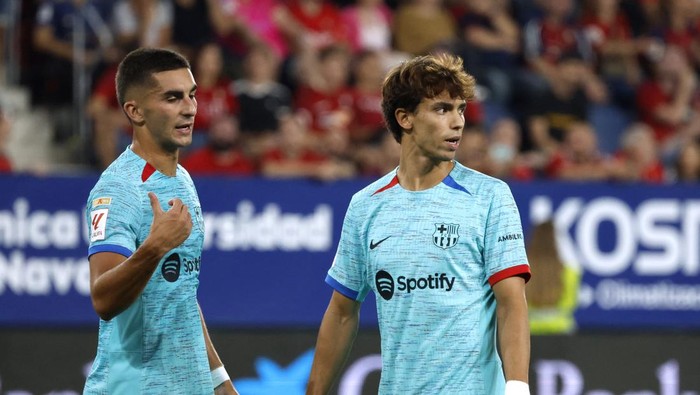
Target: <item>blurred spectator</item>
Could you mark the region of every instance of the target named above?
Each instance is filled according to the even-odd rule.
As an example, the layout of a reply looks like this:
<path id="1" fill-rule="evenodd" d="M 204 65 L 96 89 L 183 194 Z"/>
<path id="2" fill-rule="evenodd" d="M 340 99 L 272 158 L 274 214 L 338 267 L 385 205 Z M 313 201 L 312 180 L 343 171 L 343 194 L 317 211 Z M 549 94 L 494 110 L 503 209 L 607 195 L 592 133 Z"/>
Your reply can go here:
<path id="1" fill-rule="evenodd" d="M 528 70 L 520 76 L 521 80 L 518 94 L 526 97 L 541 96 L 547 88 L 555 90 L 561 79 L 567 79 L 567 76 L 562 76 L 557 66 L 565 56 L 575 56 L 581 60 L 581 66 L 577 72 L 581 74 L 580 79 L 583 83 L 584 91 L 589 100 L 596 102 L 604 102 L 607 98 L 607 92 L 604 84 L 593 70 L 592 53 L 590 45 L 583 34 L 571 20 L 574 7 L 573 0 L 541 0 L 537 3 L 541 8 L 544 15 L 540 18 L 531 20 L 525 27 L 523 34 L 524 40 L 524 56 Z"/>
<path id="2" fill-rule="evenodd" d="M 596 181 L 609 179 L 613 173 L 612 162 L 601 153 L 598 147 L 596 134 L 591 125 L 583 122 L 578 122 L 570 125 L 566 131 L 564 142 L 554 154 L 547 166 L 546 171 L 548 178 L 572 181 Z"/>
<path id="3" fill-rule="evenodd" d="M 488 137 L 481 128 L 465 128 L 462 135 L 455 157 L 458 162 L 471 169 L 487 174 L 491 174 L 492 165 L 488 153 L 489 148 L 488 143 Z"/>
<path id="4" fill-rule="evenodd" d="M 7 142 L 9 138 L 11 130 L 11 124 L 9 119 L 0 106 L 0 174 L 4 173 L 8 173 L 12 172 L 12 164 L 9 158 L 6 156 Z"/>
<path id="5" fill-rule="evenodd" d="M 360 149 L 355 154 L 355 160 L 358 165 L 360 174 L 369 177 L 379 177 L 384 175 L 395 169 L 398 165 L 400 156 L 400 145 L 395 139 L 392 134 L 385 130 L 382 133 L 380 143 L 372 145 L 367 145 Z"/>
<path id="6" fill-rule="evenodd" d="M 80 0 L 49 0 L 41 3 L 37 11 L 36 19 L 32 34 L 34 47 L 38 57 L 31 62 L 31 76 L 32 98 L 35 105 L 46 106 L 54 123 L 55 137 L 57 141 L 65 140 L 75 133 L 72 120 L 72 105 L 74 94 L 79 87 L 74 79 L 73 66 L 83 67 L 85 75 L 92 76 L 103 57 L 116 57 L 112 50 L 114 38 L 107 22 L 110 18 L 111 6 L 110 2 Z M 75 39 L 85 40 L 81 50 L 76 51 Z"/>
<path id="7" fill-rule="evenodd" d="M 444 6 L 443 0 L 407 0 L 399 4 L 394 15 L 393 29 L 394 47 L 399 51 L 413 55 L 424 55 L 432 51 L 436 46 L 452 46 L 457 38 L 457 24 L 452 15 Z"/>
<path id="8" fill-rule="evenodd" d="M 4 86 L 6 78 L 6 64 L 7 58 L 6 53 L 6 41 L 8 25 L 10 25 L 11 19 L 12 18 L 11 11 L 11 6 L 10 1 L 0 1 L 0 54 L 3 56 L 0 56 L 0 86 Z"/>
<path id="9" fill-rule="evenodd" d="M 279 68 L 279 60 L 268 46 L 262 42 L 251 47 L 244 60 L 243 67 L 244 77 L 235 81 L 233 87 L 239 106 L 240 127 L 246 150 L 252 157 L 257 157 L 276 144 L 279 120 L 291 112 L 292 102 L 292 96 L 288 88 L 276 80 Z"/>
<path id="10" fill-rule="evenodd" d="M 355 54 L 353 61 L 353 81 L 352 90 L 353 94 L 352 109 L 352 120 L 349 126 L 350 141 L 356 145 L 372 144 L 380 141 L 385 129 L 381 104 L 381 89 L 385 73 L 380 52 L 366 50 Z"/>
<path id="11" fill-rule="evenodd" d="M 559 145 L 564 139 L 565 132 L 571 124 L 587 120 L 590 102 L 584 92 L 586 73 L 586 66 L 575 53 L 564 55 L 552 69 L 557 75 L 557 83 L 549 86 L 539 98 L 530 100 L 528 108 L 527 125 L 528 133 L 525 137 L 524 146 L 525 150 L 534 150 L 547 154 L 551 154 L 556 151 Z"/>
<path id="12" fill-rule="evenodd" d="M 343 46 L 328 46 L 319 51 L 318 56 L 310 55 L 300 64 L 299 77 L 301 84 L 296 92 L 295 103 L 296 109 L 307 118 L 311 131 L 310 138 L 317 148 L 333 154 L 343 155 L 348 152 L 349 136 L 348 128 L 352 119 L 353 93 L 349 84 L 350 64 L 350 54 Z"/>
<path id="13" fill-rule="evenodd" d="M 347 161 L 340 161 L 319 152 L 308 145 L 308 139 L 306 135 L 309 133 L 303 117 L 291 113 L 281 119 L 279 134 L 279 145 L 264 154 L 261 166 L 262 174 L 267 177 L 276 178 L 304 177 L 327 181 L 351 177 L 355 175 L 355 167 Z"/>
<path id="14" fill-rule="evenodd" d="M 621 141 L 621 149 L 615 154 L 615 164 L 614 175 L 616 179 L 624 181 L 655 183 L 662 183 L 665 179 L 665 175 L 664 168 L 659 158 L 658 152 L 652 129 L 647 125 L 641 122 L 637 122 L 630 125 L 622 136 Z"/>
<path id="15" fill-rule="evenodd" d="M 521 51 L 520 29 L 515 20 L 509 13 L 509 2 L 505 0 L 465 0 L 466 9 L 458 21 L 465 44 L 463 56 L 465 63 L 465 68 L 476 78 L 478 83 L 488 89 L 484 99 L 504 105 L 509 105 L 512 93 L 512 88 L 518 65 L 517 61 Z"/>
<path id="16" fill-rule="evenodd" d="M 627 17 L 619 6 L 621 0 L 587 0 L 583 16 L 581 20 L 586 37 L 593 47 L 596 57 L 596 70 L 609 87 L 614 100 L 620 105 L 628 107 L 633 104 L 635 87 L 641 82 L 642 71 L 638 60 L 639 56 L 661 50 L 662 44 L 658 41 L 648 36 L 634 37 Z"/>
<path id="17" fill-rule="evenodd" d="M 694 139 L 682 147 L 676 160 L 675 167 L 675 180 L 679 182 L 693 182 L 695 183 L 700 182 L 700 140 Z"/>
<path id="18" fill-rule="evenodd" d="M 352 119 L 348 128 L 350 134 L 351 154 L 363 174 L 375 173 L 378 168 L 385 168 L 381 164 L 385 159 L 386 152 L 383 146 L 387 134 L 382 113 L 382 83 L 386 71 L 382 64 L 382 57 L 379 51 L 363 50 L 356 54 L 353 61 L 353 84 Z"/>
<path id="19" fill-rule="evenodd" d="M 212 120 L 223 115 L 238 114 L 238 104 L 231 87 L 231 81 L 224 73 L 224 62 L 221 49 L 217 43 L 208 43 L 200 48 L 193 63 L 193 72 L 197 86 L 196 96 L 198 105 L 192 144 L 188 149 L 195 149 L 203 145 L 207 139 L 207 134 L 211 126 Z"/>
<path id="20" fill-rule="evenodd" d="M 578 301 L 578 292 L 581 280 L 581 270 L 573 263 L 563 261 L 559 253 L 555 226 L 553 220 L 547 220 L 534 226 L 527 241 L 527 255 L 530 266 L 532 277 L 526 289 L 526 296 L 528 303 L 530 330 L 533 335 L 572 334 L 577 328 L 574 314 Z"/>
<path id="21" fill-rule="evenodd" d="M 242 58 L 253 45 L 264 44 L 270 47 L 279 59 L 285 59 L 289 53 L 289 42 L 287 42 L 286 32 L 296 32 L 299 28 L 293 18 L 284 5 L 279 0 L 207 0 L 212 11 L 210 15 L 216 33 L 226 52 L 227 57 L 238 60 Z M 294 39 L 289 39 L 293 46 Z"/>
<path id="22" fill-rule="evenodd" d="M 531 180 L 535 175 L 533 170 L 526 160 L 526 156 L 520 153 L 521 137 L 521 130 L 519 125 L 513 118 L 502 118 L 495 122 L 491 128 L 489 135 L 489 141 L 488 154 L 490 166 L 489 171 L 489 175 L 506 180 Z"/>
<path id="23" fill-rule="evenodd" d="M 329 0 L 289 0 L 285 5 L 296 25 L 291 31 L 288 24 L 283 25 L 286 33 L 296 44 L 302 46 L 295 51 L 306 50 L 316 51 L 332 45 L 350 46 L 350 38 L 348 27 L 344 24 L 339 7 Z"/>
<path id="24" fill-rule="evenodd" d="M 658 33 L 660 37 L 666 44 L 678 47 L 682 49 L 692 65 L 694 69 L 700 69 L 700 3 L 695 0 L 668 0 L 661 2 L 662 20 Z"/>
<path id="25" fill-rule="evenodd" d="M 116 99 L 116 78 L 118 63 L 114 62 L 99 75 L 87 104 L 87 115 L 92 123 L 92 132 L 90 146 L 92 150 L 90 161 L 94 162 L 95 166 L 100 170 L 104 169 L 115 160 L 125 147 L 131 143 L 131 130 L 128 120 L 124 115 L 123 110 Z"/>
<path id="26" fill-rule="evenodd" d="M 343 21 L 348 29 L 350 48 L 355 56 L 366 51 L 375 52 L 381 56 L 382 70 L 387 70 L 396 64 L 409 58 L 409 54 L 404 53 L 394 49 L 393 42 L 393 9 L 388 6 L 384 0 L 357 0 L 340 10 Z"/>
<path id="27" fill-rule="evenodd" d="M 121 46 L 138 47 L 168 47 L 172 44 L 173 21 L 173 8 L 171 2 L 167 0 L 119 0 L 114 7 L 114 23 L 118 42 Z"/>
<path id="28" fill-rule="evenodd" d="M 634 28 L 636 24 L 636 31 L 638 35 L 647 34 L 651 33 L 659 29 L 662 24 L 663 13 L 661 7 L 661 0 L 627 0 L 624 3 L 628 12 L 632 11 L 637 18 L 631 19 Z"/>
<path id="29" fill-rule="evenodd" d="M 343 8 L 341 12 L 343 23 L 347 26 L 350 46 L 354 53 L 369 50 L 387 52 L 392 50 L 392 20 L 393 16 L 392 11 L 384 2 L 384 0 L 356 0 L 354 3 Z"/>
<path id="30" fill-rule="evenodd" d="M 653 76 L 644 82 L 636 92 L 637 111 L 641 120 L 652 127 L 657 143 L 661 150 L 662 160 L 667 163 L 672 162 L 680 147 L 700 134 L 700 93 L 697 76 L 691 66 L 683 51 L 675 46 L 668 46 L 661 59 L 653 65 Z"/>
<path id="31" fill-rule="evenodd" d="M 182 164 L 191 174 L 206 175 L 249 176 L 256 174 L 256 165 L 251 159 L 247 157 L 241 147 L 237 117 L 226 114 L 220 114 L 211 120 L 211 124 L 208 135 L 208 140 L 205 146 L 192 151 L 184 157 Z"/>
<path id="32" fill-rule="evenodd" d="M 212 15 L 217 9 L 209 4 L 220 0 L 173 0 L 172 42 L 176 50 L 184 55 L 187 59 L 193 59 L 196 53 L 196 49 L 208 43 L 215 41 L 217 37 L 212 22 Z"/>

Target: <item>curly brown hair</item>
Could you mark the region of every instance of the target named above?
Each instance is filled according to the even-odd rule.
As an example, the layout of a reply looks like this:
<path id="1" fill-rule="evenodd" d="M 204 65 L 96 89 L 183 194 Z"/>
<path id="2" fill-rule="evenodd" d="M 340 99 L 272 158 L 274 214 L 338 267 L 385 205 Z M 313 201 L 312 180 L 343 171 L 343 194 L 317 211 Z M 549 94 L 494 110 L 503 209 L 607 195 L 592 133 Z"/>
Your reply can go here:
<path id="1" fill-rule="evenodd" d="M 473 99 L 475 95 L 475 79 L 464 70 L 463 61 L 460 57 L 446 53 L 434 54 L 415 57 L 396 66 L 390 71 L 384 81 L 382 88 L 382 109 L 385 123 L 397 142 L 401 142 L 403 131 L 395 116 L 396 109 L 403 109 L 409 112 L 414 112 L 422 100 L 436 97 L 444 92 L 448 92 L 451 98 L 461 98 L 468 101 Z"/>

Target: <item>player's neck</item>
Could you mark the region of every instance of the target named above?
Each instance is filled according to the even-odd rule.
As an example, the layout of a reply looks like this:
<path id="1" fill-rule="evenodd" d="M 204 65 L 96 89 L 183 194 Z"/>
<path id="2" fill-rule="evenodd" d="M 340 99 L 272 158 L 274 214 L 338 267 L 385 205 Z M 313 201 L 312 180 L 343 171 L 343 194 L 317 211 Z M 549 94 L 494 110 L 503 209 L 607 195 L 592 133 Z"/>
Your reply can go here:
<path id="1" fill-rule="evenodd" d="M 412 191 L 417 191 L 429 189 L 441 183 L 454 167 L 454 161 L 442 161 L 436 162 L 432 161 L 427 158 L 422 158 L 425 160 L 401 160 L 397 172 L 399 183 L 403 188 Z"/>
<path id="2" fill-rule="evenodd" d="M 167 176 L 173 177 L 177 174 L 178 155 L 178 151 L 170 152 L 165 151 L 155 144 L 150 144 L 134 139 L 131 148 L 134 153 L 139 156 L 161 173 Z"/>

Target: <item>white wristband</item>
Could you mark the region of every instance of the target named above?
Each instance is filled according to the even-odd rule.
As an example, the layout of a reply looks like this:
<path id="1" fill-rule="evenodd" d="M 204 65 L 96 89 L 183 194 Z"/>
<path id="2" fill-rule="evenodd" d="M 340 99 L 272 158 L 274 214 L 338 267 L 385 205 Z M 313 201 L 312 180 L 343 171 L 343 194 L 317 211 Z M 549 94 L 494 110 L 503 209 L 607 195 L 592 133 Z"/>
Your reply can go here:
<path id="1" fill-rule="evenodd" d="M 212 379 L 213 387 L 216 388 L 220 385 L 229 380 L 230 380 L 230 378 L 228 374 L 223 365 L 211 371 L 211 375 Z"/>
<path id="2" fill-rule="evenodd" d="M 520 381 L 514 380 L 510 380 L 506 382 L 505 391 L 504 395 L 530 395 L 529 386 L 527 383 Z"/>

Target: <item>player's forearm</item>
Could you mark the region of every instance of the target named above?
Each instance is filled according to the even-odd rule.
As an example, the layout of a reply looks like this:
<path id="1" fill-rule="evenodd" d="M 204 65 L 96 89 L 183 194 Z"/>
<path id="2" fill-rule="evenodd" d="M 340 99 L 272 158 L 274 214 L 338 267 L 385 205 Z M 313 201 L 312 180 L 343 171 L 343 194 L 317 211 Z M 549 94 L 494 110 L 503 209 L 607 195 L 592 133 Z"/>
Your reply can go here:
<path id="1" fill-rule="evenodd" d="M 94 308 L 98 315 L 105 320 L 109 320 L 129 307 L 139 296 L 143 291 L 164 254 L 160 248 L 151 247 L 144 243 L 133 255 L 111 269 L 101 274 L 92 284 L 91 295 Z"/>
<path id="2" fill-rule="evenodd" d="M 530 357 L 530 335 L 528 318 L 527 313 L 527 307 L 524 297 L 521 301 L 517 300 L 511 301 L 498 306 L 498 333 L 499 347 L 503 363 L 505 376 L 506 380 L 515 380 L 528 382 L 528 373 Z"/>
<path id="3" fill-rule="evenodd" d="M 209 365 L 211 371 L 223 367 L 223 363 L 215 349 L 211 340 L 201 309 L 198 304 L 200 317 L 207 354 Z M 215 387 L 215 395 L 220 395 L 239 394 L 233 385 L 232 380 L 228 379 Z"/>
<path id="4" fill-rule="evenodd" d="M 359 319 L 359 315 L 342 316 L 329 309 L 325 314 L 320 328 L 311 372 L 306 393 L 308 395 L 323 395 L 327 394 L 338 375 L 348 355 L 354 341 L 357 331 Z"/>
<path id="5" fill-rule="evenodd" d="M 223 363 L 215 349 L 206 325 L 201 308 L 199 308 L 200 317 L 202 328 L 204 338 L 206 347 L 208 360 L 211 371 L 223 365 Z"/>

